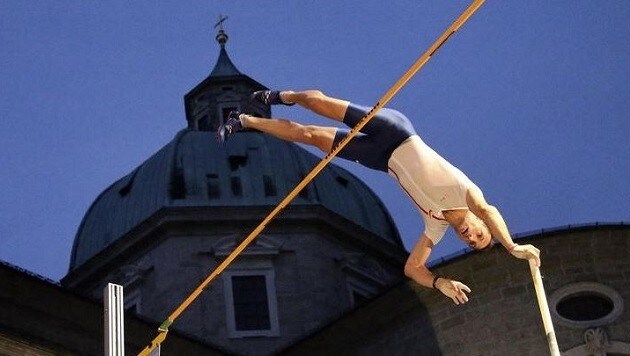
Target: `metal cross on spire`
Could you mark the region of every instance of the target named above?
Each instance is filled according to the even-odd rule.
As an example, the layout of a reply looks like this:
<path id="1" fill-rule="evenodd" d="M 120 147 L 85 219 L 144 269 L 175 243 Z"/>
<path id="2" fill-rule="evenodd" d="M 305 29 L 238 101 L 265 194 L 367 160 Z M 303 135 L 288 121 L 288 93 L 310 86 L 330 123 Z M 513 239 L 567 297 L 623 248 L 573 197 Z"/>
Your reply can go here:
<path id="1" fill-rule="evenodd" d="M 224 31 L 223 24 L 224 21 L 228 19 L 228 17 L 220 14 L 217 23 L 214 25 L 214 29 L 215 28 L 219 27 L 219 31 Z"/>
<path id="2" fill-rule="evenodd" d="M 223 24 L 228 18 L 227 16 L 219 15 L 218 21 L 217 22 L 214 26 L 214 28 L 219 28 L 218 34 L 215 37 L 217 41 L 218 41 L 222 48 L 224 47 L 226 42 L 227 42 L 228 37 L 225 33 L 223 26 Z"/>

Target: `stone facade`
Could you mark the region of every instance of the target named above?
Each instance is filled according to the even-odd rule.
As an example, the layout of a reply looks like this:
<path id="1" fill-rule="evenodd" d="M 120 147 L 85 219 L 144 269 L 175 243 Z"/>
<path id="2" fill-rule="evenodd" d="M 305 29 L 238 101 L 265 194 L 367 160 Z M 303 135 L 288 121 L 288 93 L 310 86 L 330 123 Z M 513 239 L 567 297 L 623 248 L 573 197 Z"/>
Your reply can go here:
<path id="1" fill-rule="evenodd" d="M 406 255 L 405 251 L 384 241 L 371 233 L 326 210 L 309 207 L 297 207 L 288 209 L 253 242 L 186 310 L 170 328 L 238 354 L 270 354 L 285 348 L 342 316 L 361 303 L 354 298 L 359 296 L 366 300 L 375 297 L 403 279 L 402 270 Z M 99 301 L 106 283 L 113 282 L 124 286 L 127 306 L 143 317 L 151 319 L 158 325 L 219 265 L 259 220 L 263 219 L 265 209 L 251 209 L 228 221 L 224 221 L 218 209 L 211 209 L 212 213 L 200 214 L 198 210 L 193 217 L 187 218 L 180 212 L 169 224 L 167 217 L 143 226 L 104 253 L 102 261 L 94 260 L 94 266 L 87 265 L 89 273 L 75 274 L 64 279 L 65 286 Z M 240 332 L 233 327 L 234 314 L 229 285 L 231 276 L 265 276 L 267 282 L 271 325 L 269 330 L 257 332 Z M 143 250 L 132 250 L 126 242 L 141 239 L 145 241 Z M 197 223 L 185 223 L 191 219 Z"/>
<path id="2" fill-rule="evenodd" d="M 441 294 L 406 281 L 369 304 L 304 341 L 286 350 L 286 354 L 300 355 L 314 350 L 321 352 L 337 350 L 344 354 L 379 355 L 544 355 L 549 353 L 529 266 L 525 261 L 512 258 L 499 246 L 488 252 L 472 252 L 445 261 L 432 268 L 435 273 L 460 280 L 472 289 L 469 303 L 457 306 Z M 542 250 L 542 265 L 541 270 L 548 299 L 564 287 L 580 282 L 587 282 L 608 287 L 618 293 L 622 301 L 630 301 L 630 227 L 626 225 L 597 226 L 593 225 L 525 235 L 520 238 L 519 243 L 532 243 Z M 630 354 L 630 310 L 622 305 L 620 314 L 610 320 L 588 322 L 579 327 L 568 326 L 553 313 L 558 344 L 562 352 L 567 355 L 610 354 Z M 557 307 L 550 302 L 550 309 Z"/>
<path id="3" fill-rule="evenodd" d="M 217 346 L 215 340 L 191 339 L 189 328 L 198 322 L 194 319 L 217 320 L 203 332 L 215 330 L 225 334 L 225 309 L 221 308 L 222 283 L 218 283 L 207 291 L 201 301 L 182 317 L 163 345 L 164 354 L 259 354 L 312 355 L 333 354 L 358 355 L 547 355 L 548 350 L 528 263 L 510 257 L 500 246 L 488 252 L 466 252 L 440 262 L 432 268 L 436 273 L 460 280 L 471 287 L 470 302 L 458 307 L 441 294 L 406 281 L 393 286 L 365 304 L 350 308 L 348 293 L 340 293 L 333 299 L 317 292 L 327 281 L 340 277 L 346 263 L 355 257 L 329 251 L 307 233 L 292 235 L 276 230 L 262 237 L 270 247 L 274 238 L 286 239 L 276 260 L 279 266 L 286 263 L 300 267 L 276 274 L 277 297 L 285 307 L 279 307 L 280 336 L 228 338 Z M 630 312 L 626 304 L 630 298 L 630 225 L 618 224 L 572 227 L 520 236 L 517 242 L 535 244 L 542 252 L 542 274 L 560 350 L 566 356 L 599 355 L 630 355 Z M 51 281 L 43 280 L 4 263 L 0 269 L 0 353 L 10 355 L 34 354 L 93 355 L 102 353 L 102 308 L 100 304 L 77 295 Z M 583 288 L 608 296 L 614 305 L 611 312 L 595 320 L 573 321 L 562 316 L 557 305 L 569 296 L 572 288 L 579 293 Z M 148 323 L 129 315 L 126 317 L 127 349 L 132 354 L 154 337 L 156 323 Z M 179 267 L 161 273 L 185 273 L 187 251 L 175 265 Z M 155 295 L 173 305 L 181 300 L 164 291 Z M 304 321 L 303 327 L 285 324 L 290 315 Z M 302 248 L 320 251 L 305 258 L 298 252 Z M 126 268 L 126 277 L 137 275 L 138 270 Z M 165 244 L 162 248 L 177 249 L 173 245 Z M 589 312 L 589 303 L 580 308 Z M 285 341 L 274 344 L 275 338 Z"/>

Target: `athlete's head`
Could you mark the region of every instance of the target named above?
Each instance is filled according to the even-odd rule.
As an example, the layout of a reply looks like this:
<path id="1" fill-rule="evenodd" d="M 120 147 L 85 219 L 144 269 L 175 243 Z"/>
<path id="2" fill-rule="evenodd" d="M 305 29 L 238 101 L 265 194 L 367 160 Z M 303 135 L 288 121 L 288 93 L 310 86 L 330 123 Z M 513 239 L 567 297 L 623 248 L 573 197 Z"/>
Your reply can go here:
<path id="1" fill-rule="evenodd" d="M 465 222 L 455 229 L 458 236 L 464 243 L 477 250 L 483 250 L 490 247 L 492 244 L 492 237 L 488 228 L 485 223 L 471 212 L 468 211 Z"/>

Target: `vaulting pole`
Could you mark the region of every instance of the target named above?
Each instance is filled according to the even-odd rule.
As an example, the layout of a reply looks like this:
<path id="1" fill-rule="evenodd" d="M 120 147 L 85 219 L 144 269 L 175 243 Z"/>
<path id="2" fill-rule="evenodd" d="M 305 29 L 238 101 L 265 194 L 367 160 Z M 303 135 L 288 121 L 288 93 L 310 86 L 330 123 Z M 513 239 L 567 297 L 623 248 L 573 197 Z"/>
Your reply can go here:
<path id="1" fill-rule="evenodd" d="M 385 106 L 391 99 L 419 70 L 450 37 L 454 33 L 460 28 L 486 0 L 475 0 L 460 16 L 407 71 L 386 93 L 377 103 L 338 144 L 331 152 L 316 165 L 313 169 L 269 214 L 225 259 L 186 299 L 158 328 L 158 334 L 145 349 L 141 351 L 139 355 L 148 356 L 152 350 L 165 340 L 168 328 L 174 321 L 201 293 L 216 277 L 226 269 L 229 265 L 265 228 L 321 171 L 373 117 L 378 110 Z"/>
<path id="2" fill-rule="evenodd" d="M 551 356 L 560 356 L 560 353 L 548 305 L 540 271 L 534 259 L 529 259 L 529 264 L 535 288 L 537 298 L 545 332 Z"/>

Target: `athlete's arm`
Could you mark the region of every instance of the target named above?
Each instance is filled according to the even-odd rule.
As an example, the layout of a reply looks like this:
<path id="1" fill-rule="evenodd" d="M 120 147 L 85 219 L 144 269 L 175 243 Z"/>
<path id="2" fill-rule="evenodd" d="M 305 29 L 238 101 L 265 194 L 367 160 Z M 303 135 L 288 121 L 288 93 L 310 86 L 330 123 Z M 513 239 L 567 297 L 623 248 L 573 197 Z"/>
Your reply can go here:
<path id="1" fill-rule="evenodd" d="M 426 267 L 426 263 L 432 251 L 433 243 L 424 233 L 411 252 L 408 258 L 404 268 L 405 275 L 413 280 L 417 283 L 428 288 L 433 288 L 432 286 L 434 277 L 433 273 Z"/>
<path id="2" fill-rule="evenodd" d="M 495 238 L 515 257 L 523 259 L 534 259 L 539 267 L 540 265 L 539 250 L 531 245 L 519 245 L 514 243 L 511 237 L 506 224 L 503 218 L 497 208 L 487 203 L 481 191 L 478 187 L 474 186 L 468 189 L 467 196 L 467 204 L 470 210 L 486 224 L 492 235 Z"/>
<path id="3" fill-rule="evenodd" d="M 426 267 L 426 263 L 432 251 L 433 243 L 424 233 L 412 251 L 405 265 L 404 271 L 406 276 L 415 281 L 415 282 L 428 288 L 435 288 L 451 299 L 456 304 L 464 303 L 468 301 L 468 297 L 464 292 L 471 292 L 470 288 L 460 282 L 442 277 L 437 277 Z"/>

